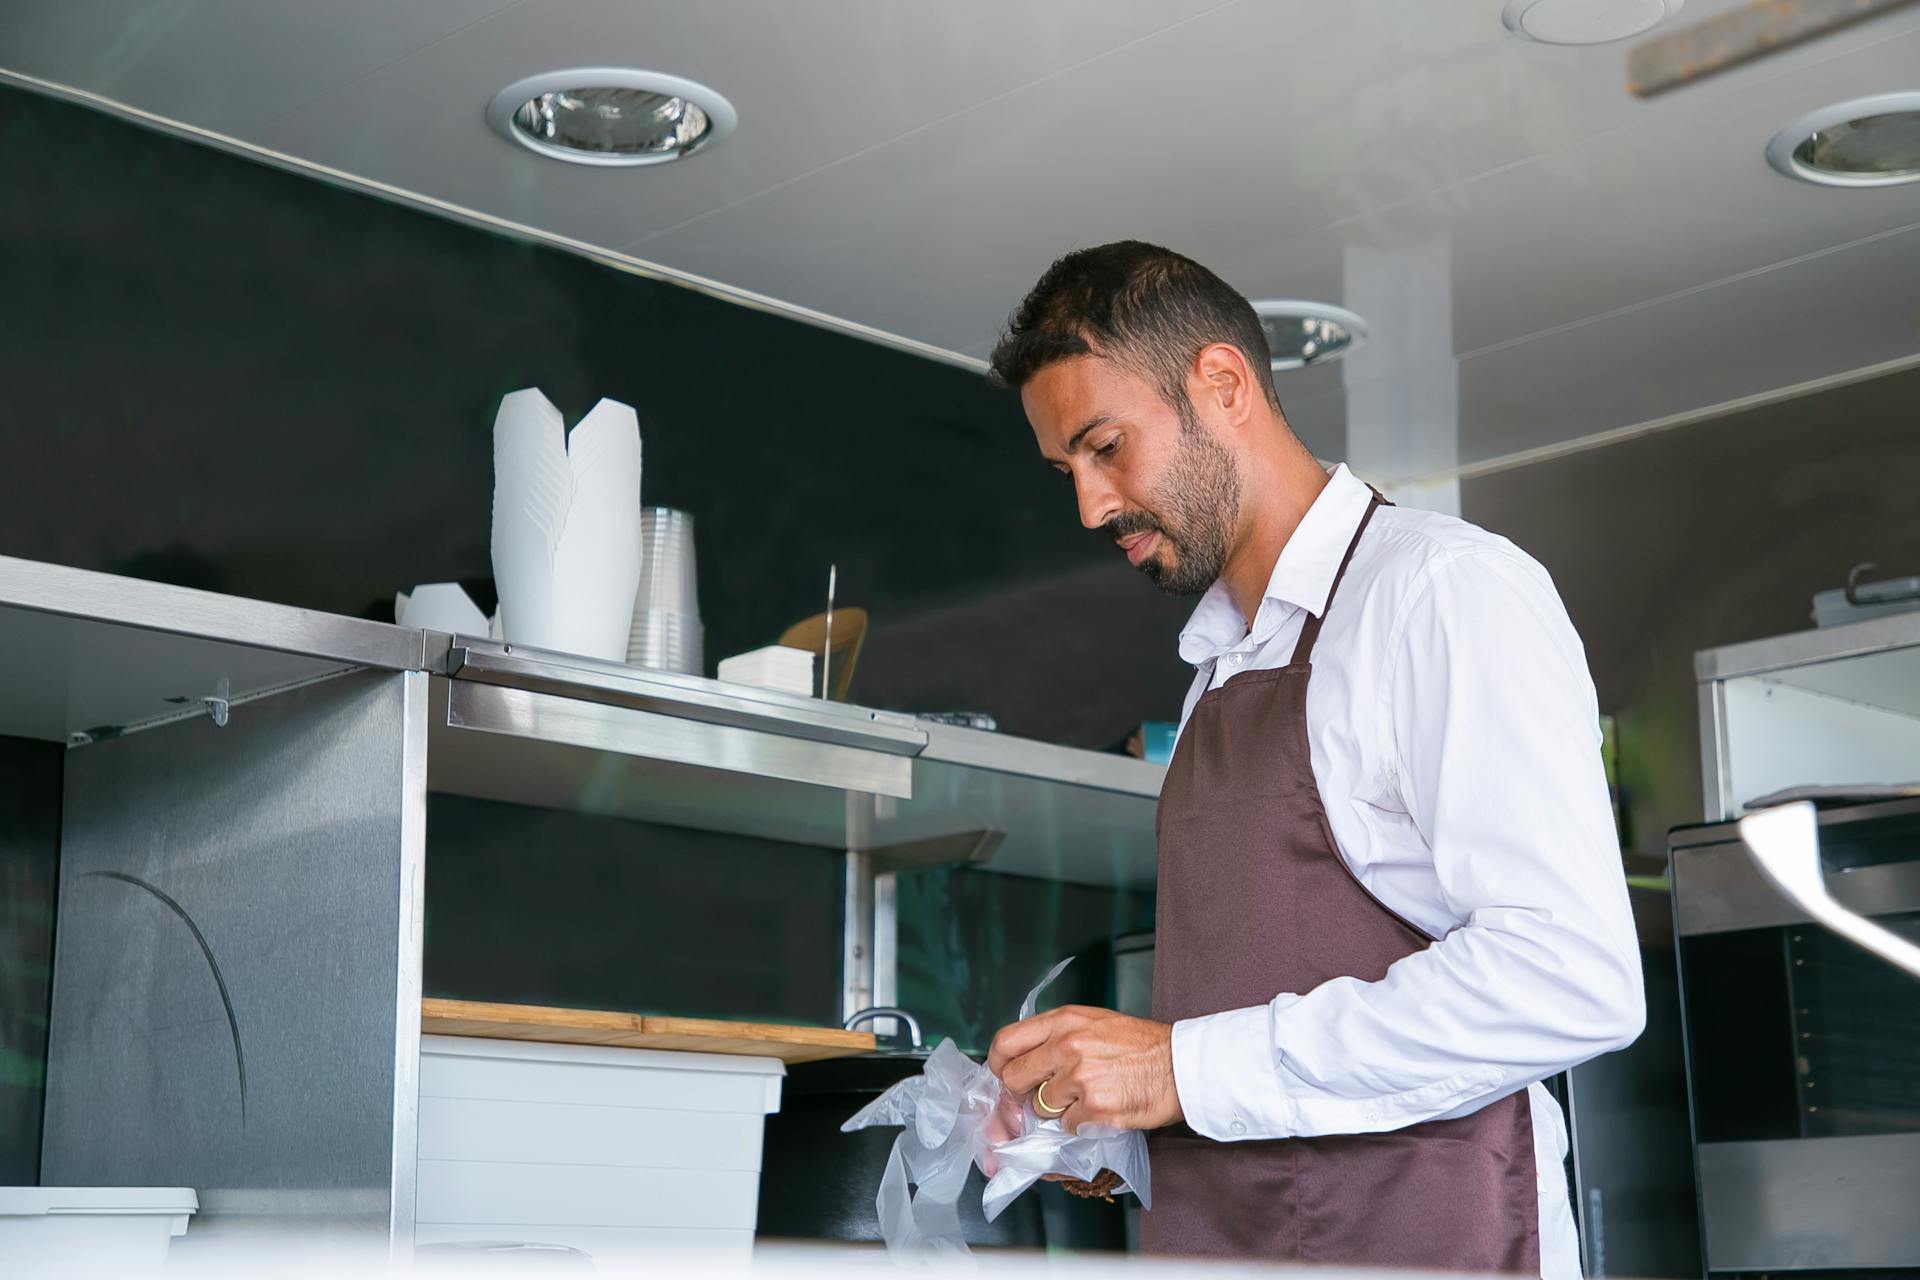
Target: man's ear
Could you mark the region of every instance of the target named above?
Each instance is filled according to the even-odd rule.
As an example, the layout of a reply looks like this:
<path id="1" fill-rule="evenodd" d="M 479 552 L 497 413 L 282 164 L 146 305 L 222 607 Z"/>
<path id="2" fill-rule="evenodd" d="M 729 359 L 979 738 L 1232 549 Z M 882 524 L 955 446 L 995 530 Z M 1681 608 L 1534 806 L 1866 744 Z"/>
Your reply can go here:
<path id="1" fill-rule="evenodd" d="M 1249 361 L 1237 347 L 1227 343 L 1213 343 L 1204 348 L 1196 355 L 1190 379 L 1195 400 L 1217 410 L 1226 425 L 1237 428 L 1252 419 L 1256 401 L 1264 398 Z"/>

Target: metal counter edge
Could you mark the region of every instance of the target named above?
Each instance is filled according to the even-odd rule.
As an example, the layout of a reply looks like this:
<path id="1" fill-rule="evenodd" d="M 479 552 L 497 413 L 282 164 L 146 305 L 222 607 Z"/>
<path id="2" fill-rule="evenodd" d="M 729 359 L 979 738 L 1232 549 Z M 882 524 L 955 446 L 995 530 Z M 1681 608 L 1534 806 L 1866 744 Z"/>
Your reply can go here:
<path id="1" fill-rule="evenodd" d="M 10 608 L 351 663 L 357 666 L 399 671 L 426 670 L 426 634 L 417 629 L 0 555 L 0 609 Z"/>
<path id="2" fill-rule="evenodd" d="M 1694 658 L 1697 684 L 1920 645 L 1920 610 L 1915 612 L 1796 632 L 1697 651 Z"/>

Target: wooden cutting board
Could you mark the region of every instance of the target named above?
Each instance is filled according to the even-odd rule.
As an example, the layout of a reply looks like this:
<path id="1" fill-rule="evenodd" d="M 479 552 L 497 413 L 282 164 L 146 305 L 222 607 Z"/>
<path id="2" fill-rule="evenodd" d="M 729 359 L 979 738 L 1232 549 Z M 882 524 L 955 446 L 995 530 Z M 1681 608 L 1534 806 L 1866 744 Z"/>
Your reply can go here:
<path id="1" fill-rule="evenodd" d="M 427 998 L 422 1000 L 422 1033 L 588 1045 L 773 1057 L 794 1064 L 873 1052 L 877 1044 L 872 1032 L 633 1014 L 629 1013 Z"/>

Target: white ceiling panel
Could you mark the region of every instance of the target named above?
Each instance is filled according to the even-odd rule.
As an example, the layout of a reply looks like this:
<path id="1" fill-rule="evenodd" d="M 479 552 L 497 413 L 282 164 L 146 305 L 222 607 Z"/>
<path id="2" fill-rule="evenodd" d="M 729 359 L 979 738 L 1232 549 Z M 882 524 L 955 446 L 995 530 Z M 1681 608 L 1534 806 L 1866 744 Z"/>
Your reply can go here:
<path id="1" fill-rule="evenodd" d="M 1661 299 L 1920 221 L 1920 185 L 1844 191 L 1784 180 L 1764 160 L 1764 146 L 1777 128 L 1815 105 L 1915 84 L 1920 61 L 1920 25 L 1910 24 L 1842 59 L 1812 61 L 1769 81 L 1750 81 L 1666 119 L 1661 130 L 1617 130 L 1494 172 L 1449 190 L 1287 239 L 1242 287 L 1257 293 L 1305 294 L 1361 305 L 1348 295 L 1347 262 L 1362 247 L 1386 254 L 1443 240 L 1451 259 L 1452 350 L 1463 356 L 1624 308 L 1657 306 Z M 1376 333 L 1392 329 L 1396 316 L 1369 315 Z M 1661 323 L 1650 313 L 1640 323 Z"/>
<path id="2" fill-rule="evenodd" d="M 1469 44 L 1455 29 L 1468 5 L 1419 6 L 1401 61 L 1370 62 L 1364 50 L 1385 28 L 1378 3 L 1341 6 L 1298 6 L 1312 20 L 1287 32 L 1270 5 L 1217 12 L 1084 70 L 1012 96 L 1016 116 L 1033 122 L 1094 122 L 1064 147 L 1053 130 L 994 130 L 966 115 L 756 199 L 625 246 L 631 253 L 956 349 L 975 349 L 1044 265 L 1065 248 L 1135 234 L 1189 249 L 1253 295 L 1341 297 L 1345 245 L 1439 231 L 1492 249 L 1465 257 L 1459 284 L 1492 296 L 1484 309 L 1462 317 L 1458 337 L 1470 349 L 1556 323 L 1669 291 L 1672 260 L 1692 265 L 1691 284 L 1717 259 L 1747 270 L 1779 241 L 1785 256 L 1888 224 L 1886 209 L 1917 194 L 1909 188 L 1864 201 L 1779 180 L 1758 155 L 1787 104 L 1890 79 L 1915 64 L 1913 19 L 1902 39 L 1855 29 L 1866 51 L 1844 58 L 1803 52 L 1800 63 L 1646 104 L 1624 94 L 1619 50 L 1556 50 L 1507 40 Z M 1379 73 L 1346 92 L 1262 67 L 1277 46 L 1314 52 L 1287 62 Z M 1554 262 L 1585 269 L 1608 296 L 1588 298 L 1585 279 L 1559 276 L 1527 288 L 1530 267 Z M 1413 55 L 1416 38 L 1446 47 L 1450 34 L 1461 48 L 1423 64 Z M 1119 83 L 1165 85 L 1164 93 L 1114 92 Z M 1729 225 L 1759 239 L 1750 245 L 1722 237 Z M 1563 93 L 1543 83 L 1574 67 Z M 1201 105 L 1168 111 L 1168 99 Z"/>
<path id="3" fill-rule="evenodd" d="M 1920 28 L 1843 60 L 1824 63 L 1702 103 L 1666 129 L 1617 133 L 1468 185 L 1449 228 L 1454 243 L 1456 349 L 1463 353 L 1785 261 L 1920 219 L 1920 185 L 1864 190 L 1837 190 L 1785 179 L 1766 164 L 1763 150 L 1775 131 L 1806 110 L 1849 97 L 1920 86 Z"/>
<path id="4" fill-rule="evenodd" d="M 1080 66 L 1217 4 L 1221 0 L 1075 0 L 1043 6 L 1000 0 L 939 7 L 832 0 L 780 5 L 753 0 L 634 4 L 617 0 L 522 0 L 510 8 L 258 132 L 273 149 L 607 249 L 790 181 L 1012 91 Z M 504 85 L 540 71 L 602 63 L 665 71 L 706 84 L 729 99 L 740 115 L 739 128 L 724 143 L 684 163 L 636 168 L 577 167 L 542 158 L 494 134 L 481 119 L 486 103 Z M 714 278 L 741 285 L 737 271 Z"/>
<path id="5" fill-rule="evenodd" d="M 1619 51 L 1571 51 L 1488 37 L 1484 14 L 1471 5 L 1354 0 L 1344 4 L 1245 4 L 1217 11 L 1102 60 L 768 194 L 624 245 L 628 252 L 700 274 L 716 274 L 774 296 L 815 298 L 809 305 L 883 328 L 903 329 L 940 346 L 968 347 L 1051 258 L 1072 245 L 1136 234 L 1184 247 L 1250 290 L 1268 292 L 1322 281 L 1326 273 L 1277 252 L 1293 236 L 1372 207 L 1387 206 L 1628 124 L 1647 110 L 1623 93 Z"/>
<path id="6" fill-rule="evenodd" d="M 1920 221 L 1908 229 L 1663 302 L 1655 323 L 1642 312 L 1624 313 L 1536 337 L 1460 362 L 1460 461 L 1467 465 L 1851 371 L 1920 354 Z M 1846 423 L 1808 422 L 1810 449 L 1823 431 L 1844 430 Z"/>
<path id="7" fill-rule="evenodd" d="M 314 3 L 271 3 L 266 0 L 11 0 L 0 7 L 0 66 L 92 92 L 200 128 L 245 136 L 266 123 L 512 4 L 514 0 L 325 0 Z"/>

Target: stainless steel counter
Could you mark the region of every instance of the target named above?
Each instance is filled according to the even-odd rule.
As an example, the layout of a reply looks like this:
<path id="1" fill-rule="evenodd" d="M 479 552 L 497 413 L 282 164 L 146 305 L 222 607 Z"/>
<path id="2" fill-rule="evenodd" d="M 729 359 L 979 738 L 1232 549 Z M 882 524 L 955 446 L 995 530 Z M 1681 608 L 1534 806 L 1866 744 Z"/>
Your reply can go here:
<path id="1" fill-rule="evenodd" d="M 838 851 L 846 869 L 842 936 L 818 939 L 841 954 L 843 1008 L 893 1002 L 895 957 L 894 876 L 944 864 L 1093 885 L 1150 886 L 1154 872 L 1153 811 L 1163 770 L 1128 759 L 922 722 L 915 717 L 0 557 L 0 734 L 66 744 L 63 786 L 44 797 L 62 831 L 44 1170 L 76 1184 L 203 1187 L 198 1233 L 294 1228 L 363 1234 L 400 1253 L 412 1245 L 427 796 L 432 791 L 746 834 Z M 88 1121 L 115 1099 L 112 1144 Z"/>

